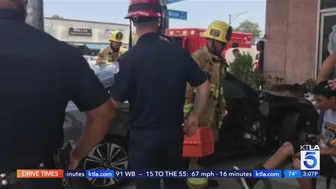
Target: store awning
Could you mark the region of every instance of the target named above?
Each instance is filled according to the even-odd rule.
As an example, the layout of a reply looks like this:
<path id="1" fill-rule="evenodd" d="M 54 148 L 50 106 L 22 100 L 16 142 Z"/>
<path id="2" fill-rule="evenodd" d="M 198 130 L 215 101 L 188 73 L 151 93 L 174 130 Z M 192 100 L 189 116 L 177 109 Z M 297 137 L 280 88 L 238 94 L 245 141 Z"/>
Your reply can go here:
<path id="1" fill-rule="evenodd" d="M 90 49 L 91 50 L 99 50 L 109 45 L 107 44 L 85 44 L 86 48 Z"/>

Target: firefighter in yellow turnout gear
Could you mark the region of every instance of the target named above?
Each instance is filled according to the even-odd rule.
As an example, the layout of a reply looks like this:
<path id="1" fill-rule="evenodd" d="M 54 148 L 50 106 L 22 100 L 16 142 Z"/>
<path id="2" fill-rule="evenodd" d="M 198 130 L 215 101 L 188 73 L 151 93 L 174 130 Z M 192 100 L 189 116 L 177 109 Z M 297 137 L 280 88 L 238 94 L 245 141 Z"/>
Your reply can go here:
<path id="1" fill-rule="evenodd" d="M 213 131 L 216 140 L 218 140 L 218 131 L 222 125 L 222 121 L 227 112 L 225 100 L 223 94 L 222 82 L 226 74 L 227 62 L 222 58 L 221 54 L 227 44 L 231 39 L 232 31 L 232 27 L 226 23 L 221 21 L 213 21 L 202 35 L 207 39 L 206 45 L 192 55 L 195 60 L 201 68 L 208 76 L 208 78 L 212 85 L 211 92 L 209 97 L 207 106 L 205 109 L 203 116 L 201 116 L 199 121 L 201 127 L 211 127 Z M 193 107 L 195 88 L 192 88 L 188 83 L 186 94 L 186 99 L 184 109 L 184 113 L 186 118 Z M 208 179 L 204 178 L 189 178 L 187 181 L 190 188 L 193 189 L 204 189 L 208 188 Z M 188 169 L 196 170 L 203 169 L 197 165 L 197 158 L 192 158 Z"/>
<path id="2" fill-rule="evenodd" d="M 100 50 L 99 54 L 98 52 L 98 57 L 96 61 L 96 65 L 103 64 L 108 64 L 115 63 L 119 57 L 127 51 L 128 50 L 122 47 L 123 33 L 119 31 L 115 30 L 117 31 L 113 31 L 110 38 L 109 37 L 110 45 Z"/>

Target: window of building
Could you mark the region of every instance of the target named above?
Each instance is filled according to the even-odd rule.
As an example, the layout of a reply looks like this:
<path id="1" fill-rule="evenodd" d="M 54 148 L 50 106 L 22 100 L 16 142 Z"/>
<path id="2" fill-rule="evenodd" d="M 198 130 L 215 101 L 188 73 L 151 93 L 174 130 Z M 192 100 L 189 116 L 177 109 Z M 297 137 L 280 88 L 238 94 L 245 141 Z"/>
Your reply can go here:
<path id="1" fill-rule="evenodd" d="M 336 8 L 336 0 L 321 0 L 321 4 L 320 7 L 321 9 Z"/>
<path id="2" fill-rule="evenodd" d="M 322 57 L 322 61 L 323 61 L 330 55 L 328 47 L 328 44 L 333 42 L 334 38 L 333 35 L 335 35 L 336 19 L 336 15 L 332 16 L 329 16 L 324 18 L 323 35 Z"/>
<path id="3" fill-rule="evenodd" d="M 323 62 L 330 54 L 330 52 L 335 52 L 336 50 L 336 12 L 331 12 L 329 13 L 325 13 L 321 14 L 321 27 L 319 41 L 319 67 Z"/>

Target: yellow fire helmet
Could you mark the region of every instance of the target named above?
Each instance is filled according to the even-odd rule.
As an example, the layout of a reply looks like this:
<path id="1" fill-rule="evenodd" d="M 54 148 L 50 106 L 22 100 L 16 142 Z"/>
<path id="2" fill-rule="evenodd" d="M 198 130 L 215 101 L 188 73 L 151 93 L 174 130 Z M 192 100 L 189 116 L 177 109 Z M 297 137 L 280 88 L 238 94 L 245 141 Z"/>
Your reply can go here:
<path id="1" fill-rule="evenodd" d="M 227 43 L 231 40 L 233 28 L 226 23 L 222 21 L 215 21 L 211 23 L 207 29 L 203 34 L 203 37 L 210 39 L 216 40 L 222 42 Z"/>
<path id="2" fill-rule="evenodd" d="M 114 31 L 113 31 L 110 38 L 109 37 L 109 41 L 118 42 L 120 42 L 121 43 L 123 39 L 123 33 L 117 30 L 116 30 Z"/>

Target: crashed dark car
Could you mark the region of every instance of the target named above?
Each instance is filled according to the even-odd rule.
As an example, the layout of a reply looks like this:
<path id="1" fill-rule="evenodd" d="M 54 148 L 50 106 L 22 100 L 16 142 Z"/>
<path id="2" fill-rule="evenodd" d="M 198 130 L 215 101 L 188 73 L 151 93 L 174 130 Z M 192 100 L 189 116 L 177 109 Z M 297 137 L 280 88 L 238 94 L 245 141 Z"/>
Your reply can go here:
<path id="1" fill-rule="evenodd" d="M 222 127 L 219 132 L 219 139 L 216 143 L 215 147 L 215 155 L 223 153 L 230 154 L 241 150 L 259 148 L 276 149 L 283 142 L 291 140 L 296 140 L 308 133 L 316 133 L 318 114 L 311 102 L 306 99 L 283 95 L 268 91 L 254 89 L 244 82 L 231 74 L 229 72 L 223 82 L 224 94 L 228 107 L 228 115 L 224 118 Z M 129 165 L 127 151 L 127 139 L 128 103 L 123 103 L 111 125 L 109 133 L 102 142 L 93 149 L 81 164 L 81 168 L 86 169 L 117 169 L 121 170 L 128 169 Z M 64 124 L 65 140 L 78 140 L 85 125 L 86 118 L 84 113 L 79 112 L 75 105 L 70 102 L 67 108 L 66 119 Z M 95 72 L 108 92 L 113 83 L 113 78 L 116 68 L 113 64 L 108 66 L 94 67 Z M 118 188 L 125 180 L 111 179 L 89 179 L 84 181 L 88 188 Z"/>
<path id="2" fill-rule="evenodd" d="M 116 117 L 111 124 L 111 127 L 109 133 L 101 143 L 95 147 L 81 163 L 80 168 L 85 170 L 92 169 L 104 170 L 107 169 L 114 169 L 125 170 L 129 167 L 126 143 L 127 124 L 128 110 L 128 103 L 123 103 L 118 111 Z M 85 127 L 86 117 L 85 113 L 80 112 L 72 102 L 69 102 L 66 111 L 65 121 L 63 126 L 64 132 L 65 142 L 70 140 L 77 141 L 81 135 L 84 127 Z M 116 69 L 115 65 L 107 65 L 105 66 L 94 66 L 92 68 L 105 87 L 108 92 L 113 82 L 113 77 L 115 73 Z M 84 179 L 82 183 L 89 188 L 118 188 L 121 183 L 121 180 L 113 179 Z"/>

